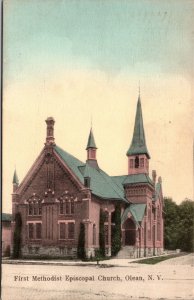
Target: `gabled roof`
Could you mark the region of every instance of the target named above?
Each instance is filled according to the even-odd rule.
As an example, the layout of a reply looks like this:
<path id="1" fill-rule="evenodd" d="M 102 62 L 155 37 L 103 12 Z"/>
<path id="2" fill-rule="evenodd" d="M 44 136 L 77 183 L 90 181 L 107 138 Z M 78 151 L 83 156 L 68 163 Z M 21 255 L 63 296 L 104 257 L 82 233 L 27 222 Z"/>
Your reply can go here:
<path id="1" fill-rule="evenodd" d="M 95 142 L 93 132 L 91 127 L 89 137 L 88 136 L 88 141 L 87 145 L 86 150 L 90 148 L 93 148 L 97 149 Z"/>
<path id="2" fill-rule="evenodd" d="M 133 217 L 133 218 L 137 225 L 139 225 L 139 221 L 140 223 L 143 219 L 145 212 L 146 204 L 130 204 L 125 210 L 123 213 L 123 214 L 121 218 L 121 222 L 122 224 L 126 221 L 128 217 L 128 213 L 130 212 Z"/>
<path id="3" fill-rule="evenodd" d="M 111 200 L 120 200 L 124 201 L 128 203 L 128 202 L 124 197 L 123 193 L 123 189 L 120 189 L 115 183 L 110 176 L 103 171 L 99 168 L 94 168 L 89 165 L 82 162 L 59 147 L 58 146 L 54 146 L 55 151 L 57 152 L 64 162 L 71 170 L 77 177 L 81 182 L 83 185 L 84 183 L 84 177 L 88 177 L 88 174 L 91 179 L 90 182 L 90 187 L 92 194 L 93 194 L 104 199 Z"/>
<path id="4" fill-rule="evenodd" d="M 147 149 L 145 136 L 144 129 L 142 112 L 140 96 L 138 98 L 136 113 L 134 129 L 132 141 L 130 146 L 127 152 L 127 156 L 134 155 L 142 154 L 146 154 L 149 159 L 150 157 L 149 153 Z"/>
<path id="5" fill-rule="evenodd" d="M 150 175 L 144 174 L 130 174 L 132 175 L 115 176 L 112 177 L 114 181 L 115 181 L 117 185 L 121 187 L 122 185 L 129 184 L 133 184 L 148 183 L 152 185 L 153 185 L 153 183 L 149 176 Z"/>
<path id="6" fill-rule="evenodd" d="M 2 213 L 2 221 L 10 221 L 11 222 L 12 215 L 7 213 Z"/>
<path id="7" fill-rule="evenodd" d="M 55 150 L 58 154 L 71 170 L 77 177 L 81 182 L 82 184 L 84 183 L 84 179 L 83 176 L 78 167 L 83 166 L 85 166 L 85 164 L 76 158 L 72 155 L 65 151 L 61 148 L 59 146 L 55 145 L 54 148 Z"/>

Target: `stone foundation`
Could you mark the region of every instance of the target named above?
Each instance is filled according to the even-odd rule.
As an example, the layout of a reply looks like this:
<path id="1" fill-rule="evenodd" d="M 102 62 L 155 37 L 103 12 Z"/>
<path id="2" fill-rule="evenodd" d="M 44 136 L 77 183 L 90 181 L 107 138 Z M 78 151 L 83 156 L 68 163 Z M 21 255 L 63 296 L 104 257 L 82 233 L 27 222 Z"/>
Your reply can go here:
<path id="1" fill-rule="evenodd" d="M 26 246 L 22 247 L 21 251 L 22 253 L 22 257 L 52 257 L 50 258 L 58 257 L 62 258 L 69 257 L 76 258 L 77 256 L 77 248 L 71 247 L 73 248 L 67 247 L 48 246 L 46 247 L 34 245 L 29 245 L 31 246 Z"/>

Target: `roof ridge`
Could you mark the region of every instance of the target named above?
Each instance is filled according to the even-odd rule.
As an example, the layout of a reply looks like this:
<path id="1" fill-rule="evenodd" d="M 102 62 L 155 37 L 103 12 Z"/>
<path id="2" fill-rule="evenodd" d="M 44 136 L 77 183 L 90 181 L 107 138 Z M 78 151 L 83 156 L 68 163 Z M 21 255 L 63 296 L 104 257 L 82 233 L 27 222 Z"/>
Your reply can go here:
<path id="1" fill-rule="evenodd" d="M 66 154 L 78 161 L 78 162 L 82 164 L 82 165 L 79 166 L 85 166 L 86 163 L 83 162 L 77 158 L 73 155 L 66 151 L 62 148 L 57 145 L 55 145 L 54 148 L 57 148 L 62 151 Z"/>

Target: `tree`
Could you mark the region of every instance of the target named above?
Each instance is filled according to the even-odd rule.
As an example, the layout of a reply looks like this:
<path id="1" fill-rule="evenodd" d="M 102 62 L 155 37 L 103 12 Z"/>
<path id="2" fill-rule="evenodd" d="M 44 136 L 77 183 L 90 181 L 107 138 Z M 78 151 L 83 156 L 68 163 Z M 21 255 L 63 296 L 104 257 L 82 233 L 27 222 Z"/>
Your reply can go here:
<path id="1" fill-rule="evenodd" d="M 13 241 L 13 258 L 19 258 L 21 255 L 21 238 L 22 222 L 21 213 L 19 212 L 15 214 L 15 227 Z"/>
<path id="2" fill-rule="evenodd" d="M 177 248 L 181 249 L 183 251 L 194 251 L 194 203 L 192 200 L 186 199 L 178 206 L 172 199 L 168 198 L 164 198 L 164 205 L 165 203 L 164 210 L 165 213 L 164 218 L 164 242 L 165 248 L 173 250 Z"/>
<path id="3" fill-rule="evenodd" d="M 101 208 L 100 210 L 100 214 L 99 229 L 99 237 L 100 255 L 104 257 L 105 255 L 105 233 L 104 226 L 105 218 L 105 214 Z"/>
<path id="4" fill-rule="evenodd" d="M 79 235 L 78 244 L 77 254 L 78 258 L 83 259 L 87 258 L 86 257 L 85 248 L 85 227 L 83 223 L 80 223 L 80 231 Z"/>
<path id="5" fill-rule="evenodd" d="M 170 198 L 164 198 L 164 245 L 166 249 L 168 249 L 173 250 L 177 248 L 178 237 L 179 231 L 179 214 L 178 205 Z"/>
<path id="6" fill-rule="evenodd" d="M 111 247 L 111 253 L 114 257 L 120 251 L 121 247 L 121 208 L 119 204 L 117 204 L 115 208 L 115 212 L 113 214 L 112 219 L 112 223 L 116 224 L 113 226 L 112 227 Z"/>
<path id="7" fill-rule="evenodd" d="M 184 251 L 194 251 L 194 202 L 188 199 L 185 199 L 179 206 L 179 235 L 177 245 L 177 247 Z"/>

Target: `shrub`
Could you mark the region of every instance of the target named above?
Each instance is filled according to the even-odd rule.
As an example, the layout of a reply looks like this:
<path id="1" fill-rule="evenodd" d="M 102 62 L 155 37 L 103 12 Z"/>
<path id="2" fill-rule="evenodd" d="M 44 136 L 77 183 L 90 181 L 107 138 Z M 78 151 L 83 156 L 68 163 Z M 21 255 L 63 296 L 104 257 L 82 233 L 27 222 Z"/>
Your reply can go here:
<path id="1" fill-rule="evenodd" d="M 85 227 L 83 223 L 80 223 L 80 231 L 79 235 L 78 244 L 77 254 L 78 258 L 83 259 L 87 258 L 86 257 L 85 248 Z"/>

